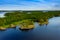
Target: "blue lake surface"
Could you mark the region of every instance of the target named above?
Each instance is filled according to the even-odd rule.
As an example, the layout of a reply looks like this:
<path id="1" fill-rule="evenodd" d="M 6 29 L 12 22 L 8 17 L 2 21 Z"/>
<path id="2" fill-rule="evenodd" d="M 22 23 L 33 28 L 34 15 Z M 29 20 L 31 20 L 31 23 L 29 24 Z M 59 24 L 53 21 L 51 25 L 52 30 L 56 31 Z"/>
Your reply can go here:
<path id="1" fill-rule="evenodd" d="M 4 14 L 8 12 L 0 12 L 0 17 L 5 17 Z"/>
<path id="2" fill-rule="evenodd" d="M 26 30 L 24 31 L 19 29 L 18 27 L 14 28 L 9 28 L 4 31 L 0 31 L 0 40 L 59 40 L 60 38 L 60 17 L 54 17 L 49 19 L 49 24 L 47 25 L 41 25 L 43 26 L 39 25 L 36 21 L 35 24 L 34 22 L 35 28 L 31 30 Z"/>

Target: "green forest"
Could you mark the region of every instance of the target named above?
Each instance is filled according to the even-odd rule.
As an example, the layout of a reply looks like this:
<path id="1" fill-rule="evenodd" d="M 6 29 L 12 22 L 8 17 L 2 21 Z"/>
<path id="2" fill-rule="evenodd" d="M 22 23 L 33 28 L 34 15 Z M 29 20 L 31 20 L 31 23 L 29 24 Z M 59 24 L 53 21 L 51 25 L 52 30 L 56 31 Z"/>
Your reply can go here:
<path id="1" fill-rule="evenodd" d="M 60 11 L 49 11 L 45 12 L 41 11 L 14 11 L 10 12 L 5 13 L 4 17 L 5 16 L 6 17 L 0 18 L 0 27 L 2 27 L 9 28 L 11 24 L 18 25 L 19 25 L 25 22 L 26 24 L 24 25 L 29 24 L 33 24 L 34 22 L 38 22 L 42 23 L 43 22 L 48 21 L 48 19 L 56 16 L 60 16 Z M 29 22 L 28 23 L 28 21 L 29 21 Z"/>

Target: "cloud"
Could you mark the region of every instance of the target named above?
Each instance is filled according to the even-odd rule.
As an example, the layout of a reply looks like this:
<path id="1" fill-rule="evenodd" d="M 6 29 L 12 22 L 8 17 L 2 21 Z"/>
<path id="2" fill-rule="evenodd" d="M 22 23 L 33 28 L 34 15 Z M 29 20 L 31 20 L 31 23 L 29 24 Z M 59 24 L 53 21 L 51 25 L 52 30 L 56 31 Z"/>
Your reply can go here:
<path id="1" fill-rule="evenodd" d="M 60 0 L 6 0 L 8 1 L 4 0 L 0 0 L 0 10 L 60 10 Z"/>

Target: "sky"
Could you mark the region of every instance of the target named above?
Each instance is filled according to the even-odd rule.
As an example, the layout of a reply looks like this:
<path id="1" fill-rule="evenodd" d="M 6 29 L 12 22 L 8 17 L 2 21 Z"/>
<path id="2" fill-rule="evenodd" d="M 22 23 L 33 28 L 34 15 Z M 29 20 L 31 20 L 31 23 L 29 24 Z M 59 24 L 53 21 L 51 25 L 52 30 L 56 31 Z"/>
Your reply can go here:
<path id="1" fill-rule="evenodd" d="M 0 10 L 60 10 L 60 0 L 0 0 Z"/>

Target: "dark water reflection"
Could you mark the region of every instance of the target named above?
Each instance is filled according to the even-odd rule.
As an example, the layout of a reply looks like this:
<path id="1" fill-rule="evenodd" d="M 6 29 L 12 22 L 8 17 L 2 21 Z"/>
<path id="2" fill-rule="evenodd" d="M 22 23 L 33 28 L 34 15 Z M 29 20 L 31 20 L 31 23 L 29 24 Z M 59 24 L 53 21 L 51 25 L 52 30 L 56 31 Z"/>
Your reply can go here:
<path id="1" fill-rule="evenodd" d="M 34 29 L 28 30 L 20 30 L 18 27 L 14 28 L 10 28 L 4 31 L 0 31 L 0 40 L 59 40 L 60 38 L 60 17 L 54 17 L 50 19 L 49 20 L 49 24 L 48 25 L 44 25 L 40 26 L 37 22 L 34 23 L 35 27 Z"/>

